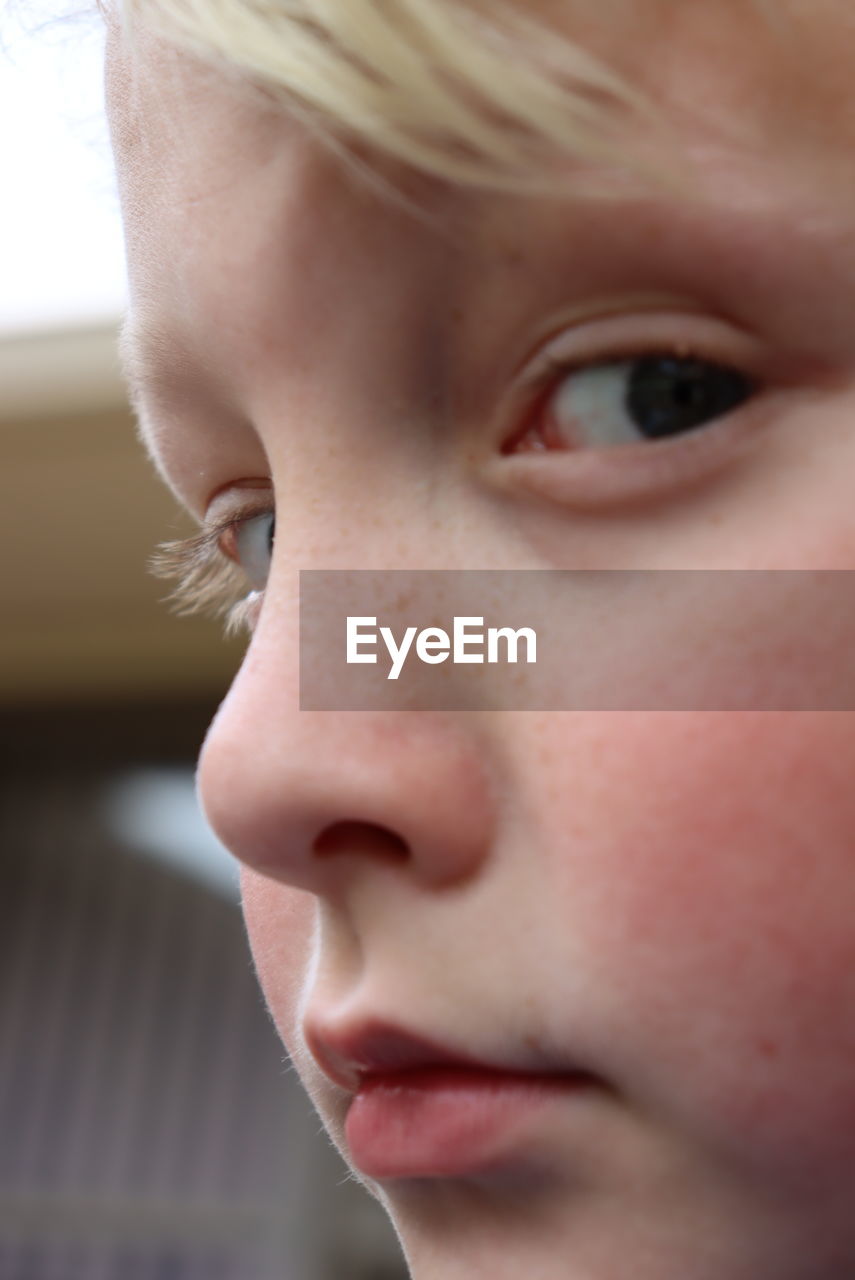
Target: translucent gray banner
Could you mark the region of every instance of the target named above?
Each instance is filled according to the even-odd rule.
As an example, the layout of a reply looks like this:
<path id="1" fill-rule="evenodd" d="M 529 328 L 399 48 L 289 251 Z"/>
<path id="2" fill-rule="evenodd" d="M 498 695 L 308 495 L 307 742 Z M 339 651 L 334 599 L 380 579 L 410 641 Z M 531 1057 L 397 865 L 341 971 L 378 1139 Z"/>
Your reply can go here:
<path id="1" fill-rule="evenodd" d="M 308 710 L 855 710 L 855 571 L 630 570 L 342 571 L 313 570 L 300 572 L 300 708 Z"/>

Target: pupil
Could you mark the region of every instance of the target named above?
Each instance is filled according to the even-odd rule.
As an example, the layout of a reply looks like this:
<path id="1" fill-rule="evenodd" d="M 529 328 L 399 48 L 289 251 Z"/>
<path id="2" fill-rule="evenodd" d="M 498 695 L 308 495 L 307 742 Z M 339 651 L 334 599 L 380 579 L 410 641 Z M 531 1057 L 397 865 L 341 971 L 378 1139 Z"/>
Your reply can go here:
<path id="1" fill-rule="evenodd" d="M 754 389 L 752 382 L 740 372 L 702 360 L 667 357 L 644 357 L 634 363 L 624 406 L 640 431 L 648 438 L 662 438 L 695 428 L 734 409 L 751 395 Z"/>
<path id="2" fill-rule="evenodd" d="M 271 519 L 268 537 L 268 553 L 271 554 L 273 548 L 275 533 L 275 514 Z"/>

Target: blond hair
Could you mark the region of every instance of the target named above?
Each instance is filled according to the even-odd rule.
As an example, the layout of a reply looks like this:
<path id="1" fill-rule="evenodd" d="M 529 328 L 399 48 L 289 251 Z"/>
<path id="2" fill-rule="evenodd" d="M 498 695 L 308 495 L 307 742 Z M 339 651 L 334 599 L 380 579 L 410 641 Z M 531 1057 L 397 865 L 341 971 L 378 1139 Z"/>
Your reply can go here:
<path id="1" fill-rule="evenodd" d="M 575 161 L 574 184 L 584 173 L 597 189 L 602 174 L 639 171 L 669 185 L 681 185 L 673 169 L 651 147 L 628 147 L 627 128 L 635 123 L 634 140 L 659 138 L 665 123 L 653 103 L 595 55 L 503 0 L 489 0 L 489 14 L 480 0 L 98 0 L 102 10 L 117 10 L 126 40 L 133 46 L 138 26 L 246 82 L 281 103 L 330 141 L 364 145 L 420 171 L 455 183 L 520 192 L 568 187 L 566 159 Z"/>

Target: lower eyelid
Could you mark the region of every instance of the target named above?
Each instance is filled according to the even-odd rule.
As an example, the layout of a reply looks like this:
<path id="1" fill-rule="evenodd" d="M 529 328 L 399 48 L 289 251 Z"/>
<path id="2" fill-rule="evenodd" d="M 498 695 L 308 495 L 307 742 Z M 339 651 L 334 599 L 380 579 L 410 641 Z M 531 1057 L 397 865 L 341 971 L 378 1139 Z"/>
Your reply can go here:
<path id="1" fill-rule="evenodd" d="M 760 386 L 751 399 L 734 412 L 667 442 L 644 443 L 607 449 L 549 450 L 495 455 L 486 462 L 485 476 L 491 484 L 505 491 L 519 489 L 563 504 L 575 510 L 603 511 L 618 510 L 633 504 L 663 501 L 716 476 L 760 446 L 777 414 L 784 393 L 764 392 Z"/>

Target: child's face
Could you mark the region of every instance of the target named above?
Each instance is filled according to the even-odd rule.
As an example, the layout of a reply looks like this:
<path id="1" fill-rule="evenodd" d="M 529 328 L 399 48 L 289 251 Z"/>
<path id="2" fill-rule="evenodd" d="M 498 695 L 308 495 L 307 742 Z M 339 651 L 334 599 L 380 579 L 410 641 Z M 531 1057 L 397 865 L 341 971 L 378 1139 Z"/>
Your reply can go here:
<path id="1" fill-rule="evenodd" d="M 222 81 L 144 44 L 133 66 L 110 50 L 110 109 L 123 193 L 136 324 L 164 335 L 142 393 L 141 412 L 151 449 L 176 492 L 198 517 L 277 509 L 276 543 L 264 602 L 245 661 L 206 739 L 200 793 L 213 826 L 243 863 L 244 906 L 259 975 L 281 1035 L 336 1144 L 349 1159 L 344 1125 L 352 1095 L 325 1075 L 306 1044 L 305 1022 L 335 1030 L 378 1017 L 483 1061 L 522 1068 L 584 1066 L 607 1085 L 518 1116 L 500 1133 L 501 1173 L 472 1169 L 415 1178 L 356 1168 L 394 1216 L 417 1280 L 625 1280 L 836 1280 L 855 1273 L 855 724 L 849 713 L 299 713 L 297 570 L 309 568 L 848 568 L 855 559 L 855 126 L 850 84 L 855 52 L 841 3 L 806 8 L 788 52 L 718 4 L 676 6 L 663 28 L 617 32 L 611 53 L 628 67 L 644 64 L 702 178 L 694 206 L 641 192 L 609 206 L 465 193 L 412 177 L 407 189 L 452 235 L 443 235 L 345 177 L 293 124 L 239 102 Z M 749 376 L 754 390 L 694 437 L 606 449 L 580 395 L 580 445 L 501 453 L 523 416 L 515 390 L 521 365 L 563 331 L 577 361 L 619 360 L 676 347 Z M 599 411 L 627 423 L 614 394 Z"/>

